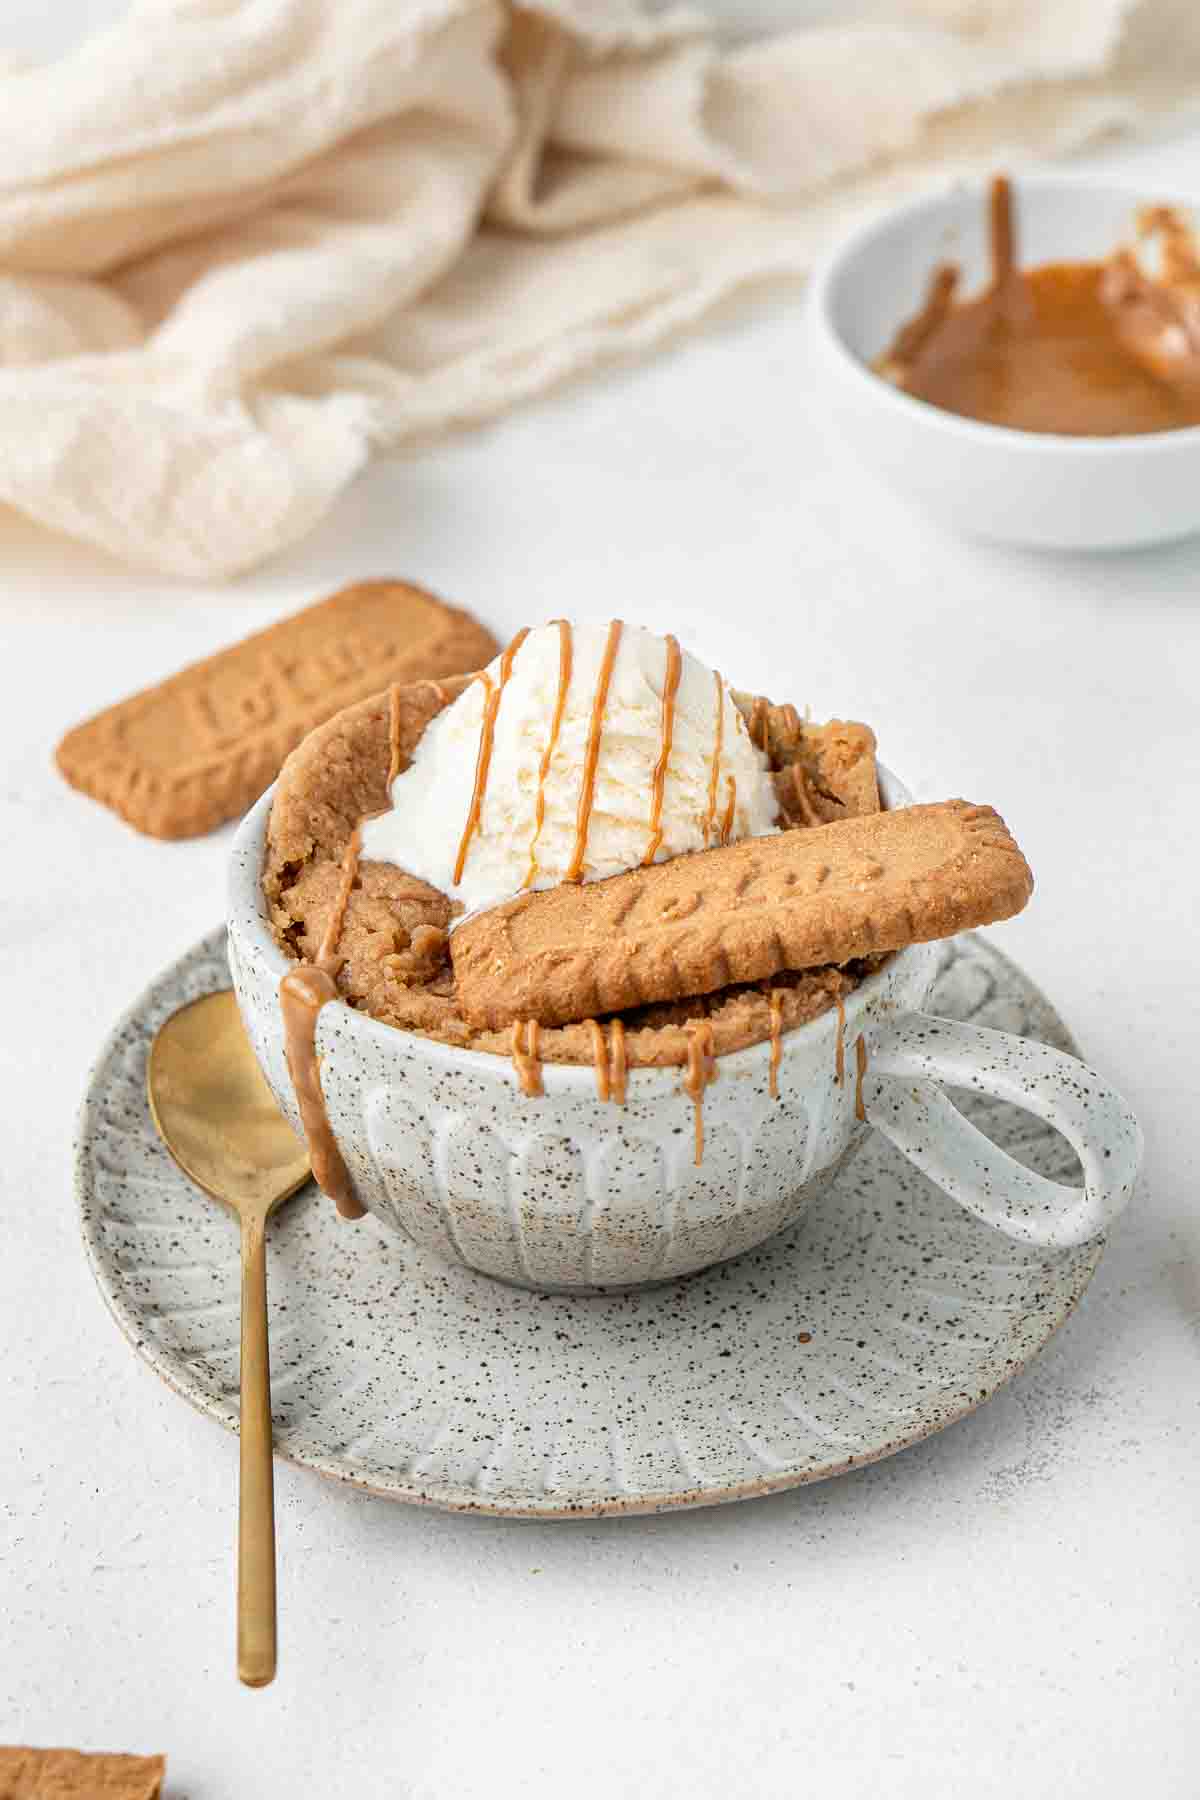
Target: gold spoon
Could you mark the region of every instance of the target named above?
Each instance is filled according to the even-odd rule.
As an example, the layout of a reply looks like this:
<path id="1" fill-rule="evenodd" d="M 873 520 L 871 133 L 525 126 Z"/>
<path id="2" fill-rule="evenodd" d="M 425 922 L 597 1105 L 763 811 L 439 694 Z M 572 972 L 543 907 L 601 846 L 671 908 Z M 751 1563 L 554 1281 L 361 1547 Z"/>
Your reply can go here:
<path id="1" fill-rule="evenodd" d="M 272 1212 L 311 1177 L 306 1151 L 280 1112 L 250 1047 L 231 991 L 225 990 L 191 1002 L 163 1022 L 151 1046 L 147 1077 L 150 1110 L 164 1143 L 180 1167 L 207 1193 L 237 1214 L 241 1228 L 241 1365 L 237 1663 L 240 1681 L 253 1688 L 271 1683 L 276 1671 L 276 1599 L 272 1445 L 266 1275 L 266 1224 Z"/>

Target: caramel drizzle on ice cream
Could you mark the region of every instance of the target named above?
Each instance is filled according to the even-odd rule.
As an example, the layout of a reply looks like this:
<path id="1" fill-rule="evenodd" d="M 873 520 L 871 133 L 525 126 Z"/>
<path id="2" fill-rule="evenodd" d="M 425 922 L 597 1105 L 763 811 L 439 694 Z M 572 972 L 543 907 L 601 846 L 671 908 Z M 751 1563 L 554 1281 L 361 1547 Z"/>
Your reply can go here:
<path id="1" fill-rule="evenodd" d="M 773 987 L 769 993 L 770 1019 L 770 1042 L 769 1089 L 770 1097 L 775 1100 L 779 1099 L 778 1074 L 782 1051 L 781 1033 L 782 1029 L 782 1012 L 783 996 L 781 990 Z"/>
<path id="2" fill-rule="evenodd" d="M 540 1026 L 536 1019 L 514 1021 L 512 1028 L 511 1047 L 511 1056 L 523 1094 L 527 1097 L 538 1097 L 543 1095 L 542 1066 L 538 1051 Z"/>
<path id="3" fill-rule="evenodd" d="M 341 1217 L 359 1219 L 366 1211 L 353 1192 L 352 1182 L 328 1120 L 315 1044 L 317 1024 L 322 1006 L 337 997 L 336 977 L 341 965 L 338 947 L 350 895 L 357 877 L 361 843 L 361 826 L 351 836 L 344 855 L 339 890 L 314 962 L 289 971 L 280 982 L 280 1001 L 286 1059 L 308 1147 L 314 1177 L 322 1190 L 333 1200 Z"/>
<path id="4" fill-rule="evenodd" d="M 501 656 L 498 678 L 494 683 L 486 671 L 481 671 L 478 678 L 485 686 L 485 698 L 477 757 L 474 788 L 454 867 L 453 883 L 456 887 L 461 881 L 471 840 L 480 822 L 493 749 L 495 722 L 504 689 L 511 675 L 514 658 L 529 633 L 529 628 L 523 628 L 514 637 Z"/>
<path id="5" fill-rule="evenodd" d="M 613 620 L 610 625 L 599 672 L 591 716 L 577 815 L 575 840 L 571 858 L 563 877 L 564 882 L 578 883 L 581 879 L 593 804 L 604 717 L 609 687 L 623 628 L 622 620 Z"/>
<path id="6" fill-rule="evenodd" d="M 560 732 L 571 677 L 573 657 L 571 627 L 567 620 L 556 620 L 560 638 L 558 689 L 550 730 L 540 763 L 535 804 L 535 822 L 529 850 L 529 865 L 523 887 L 528 888 L 533 885 L 537 874 L 536 849 L 544 823 L 545 809 L 545 785 Z"/>
<path id="7" fill-rule="evenodd" d="M 728 792 L 727 804 L 721 821 L 720 841 L 722 846 L 728 845 L 730 841 L 735 817 L 737 788 L 735 776 L 729 773 L 726 777 Z"/>
<path id="8" fill-rule="evenodd" d="M 702 1164 L 704 1146 L 703 1099 L 706 1087 L 717 1078 L 717 1067 L 713 1047 L 713 1028 L 709 1019 L 688 1022 L 689 1045 L 686 1071 L 683 1086 L 693 1103 L 695 1136 L 694 1163 L 697 1167 Z"/>
<path id="9" fill-rule="evenodd" d="M 673 738 L 676 697 L 682 668 L 682 659 L 678 642 L 669 634 L 666 638 L 666 663 L 662 699 L 662 729 L 660 754 L 653 773 L 652 799 L 650 821 L 650 840 L 642 860 L 644 866 L 651 865 L 662 843 L 663 832 L 661 823 L 667 773 Z"/>
<path id="10" fill-rule="evenodd" d="M 722 679 L 719 672 L 714 671 L 716 700 L 715 737 L 710 770 L 704 833 L 705 847 L 710 845 L 715 822 L 718 783 L 721 757 L 723 746 L 724 692 Z"/>

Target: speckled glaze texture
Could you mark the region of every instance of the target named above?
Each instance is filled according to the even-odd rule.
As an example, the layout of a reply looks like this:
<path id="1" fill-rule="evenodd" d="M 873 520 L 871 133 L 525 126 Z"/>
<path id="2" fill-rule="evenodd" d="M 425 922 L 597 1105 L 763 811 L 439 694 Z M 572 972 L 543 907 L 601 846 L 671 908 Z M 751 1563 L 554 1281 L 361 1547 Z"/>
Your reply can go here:
<path id="1" fill-rule="evenodd" d="M 723 1057 L 703 1100 L 705 1150 L 699 1168 L 693 1158 L 694 1107 L 677 1068 L 632 1070 L 624 1108 L 598 1100 L 592 1068 L 546 1065 L 544 1097 L 526 1098 L 508 1058 L 457 1049 L 394 1028 L 337 1002 L 321 1010 L 316 1041 L 327 1113 L 358 1197 L 381 1221 L 448 1260 L 539 1291 L 600 1291 L 663 1281 L 736 1257 L 796 1222 L 823 1191 L 866 1128 L 856 1117 L 856 1051 L 862 1039 L 870 1073 L 862 1091 L 867 1115 L 921 1168 L 971 1210 L 1019 1238 L 1058 1248 L 1101 1232 L 1129 1198 L 1141 1148 L 1136 1123 L 1099 1077 L 1055 1051 L 959 1026 L 953 1046 L 921 1012 L 938 960 L 934 945 L 904 949 L 846 999 L 844 1081 L 836 1081 L 837 1018 L 833 1010 L 783 1037 L 777 1099 L 772 1097 L 767 1043 Z M 299 1117 L 285 1061 L 278 989 L 289 963 L 270 935 L 260 884 L 270 792 L 246 819 L 234 848 L 228 954 L 241 1012 L 259 1061 L 283 1110 L 299 1130 Z M 1031 1181 L 960 1116 L 936 1085 L 940 1079 L 1002 1095 L 1058 1126 L 1084 1160 L 1085 1191 Z M 881 777 L 887 804 L 902 807 L 910 796 L 885 770 Z"/>
<path id="2" fill-rule="evenodd" d="M 388 1497 L 460 1510 L 564 1518 L 727 1502 L 822 1478 L 901 1449 L 969 1412 L 1033 1357 L 1071 1310 L 1102 1256 L 1103 1238 L 1059 1254 L 1007 1241 L 943 1194 L 879 1134 L 870 1134 L 797 1228 L 705 1273 L 626 1295 L 553 1297 L 504 1286 L 420 1247 L 371 1218 L 349 1228 L 312 1186 L 288 1203 L 272 1223 L 269 1244 L 274 1419 L 277 1453 L 325 1475 Z M 119 1025 L 95 1066 L 80 1118 L 76 1171 L 84 1242 L 105 1302 L 139 1355 L 184 1398 L 231 1429 L 237 1426 L 239 1268 L 237 1226 L 179 1172 L 154 1132 L 145 1098 L 146 1055 L 154 1031 L 179 1005 L 230 983 L 222 933 L 216 933 L 162 975 Z M 978 938 L 938 947 L 931 1012 L 1072 1048 L 1062 1024 L 1021 973 Z M 971 1119 L 1029 1169 L 1058 1182 L 1079 1174 L 1065 1139 L 1009 1102 L 964 1095 Z"/>

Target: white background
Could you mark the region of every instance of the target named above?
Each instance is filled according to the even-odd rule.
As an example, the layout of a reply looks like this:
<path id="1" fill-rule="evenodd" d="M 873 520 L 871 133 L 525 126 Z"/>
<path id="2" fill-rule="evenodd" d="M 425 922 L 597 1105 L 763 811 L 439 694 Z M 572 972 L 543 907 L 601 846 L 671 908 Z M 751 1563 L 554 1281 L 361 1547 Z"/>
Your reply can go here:
<path id="1" fill-rule="evenodd" d="M 1200 1789 L 1200 1223 L 1200 1019 L 1195 938 L 1200 861 L 1200 542 L 1105 559 L 1029 555 L 958 543 L 865 482 L 808 409 L 798 304 L 785 302 L 697 336 L 650 365 L 577 388 L 493 428 L 374 469 L 309 542 L 265 571 L 219 590 L 155 581 L 0 517 L 0 799 L 6 892 L 0 940 L 3 1254 L 0 1277 L 0 1739 L 169 1752 L 171 1800 L 532 1797 L 923 1796 L 1191 1800 Z M 1140 1110 L 1149 1146 L 1143 1187 L 1081 1310 L 1032 1369 L 972 1418 L 895 1460 L 826 1485 L 735 1508 L 640 1521 L 544 1526 L 444 1517 L 360 1498 L 280 1466 L 281 1672 L 273 1689 L 250 1694 L 232 1676 L 236 1442 L 171 1396 L 132 1355 L 101 1307 L 79 1245 L 70 1178 L 70 1134 L 88 1066 L 115 1016 L 152 975 L 220 918 L 228 834 L 178 846 L 145 841 L 66 789 L 50 768 L 53 742 L 76 719 L 349 579 L 404 572 L 475 608 L 499 633 L 556 614 L 623 616 L 674 629 L 744 685 L 875 723 L 887 761 L 927 798 L 961 793 L 1001 808 L 1039 876 L 1030 911 L 994 935 L 1053 996 L 1093 1060 Z M 1200 137 L 1104 157 L 1147 188 L 1200 186 Z M 113 1 L 47 9 L 8 2 L 3 36 L 45 50 L 69 19 L 98 21 Z"/>

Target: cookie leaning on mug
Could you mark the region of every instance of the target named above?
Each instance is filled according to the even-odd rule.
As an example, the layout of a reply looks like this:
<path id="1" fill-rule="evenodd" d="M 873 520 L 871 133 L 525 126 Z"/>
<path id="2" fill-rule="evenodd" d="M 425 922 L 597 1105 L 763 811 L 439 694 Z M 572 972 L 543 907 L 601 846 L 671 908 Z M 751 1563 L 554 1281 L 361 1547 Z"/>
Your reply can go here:
<path id="1" fill-rule="evenodd" d="M 355 584 L 121 702 L 65 734 L 55 756 L 64 778 L 147 835 L 169 839 L 198 836 L 245 812 L 277 774 L 286 756 L 319 724 L 388 683 L 457 676 L 485 665 L 498 649 L 490 632 L 469 614 L 406 582 L 379 579 Z"/>

